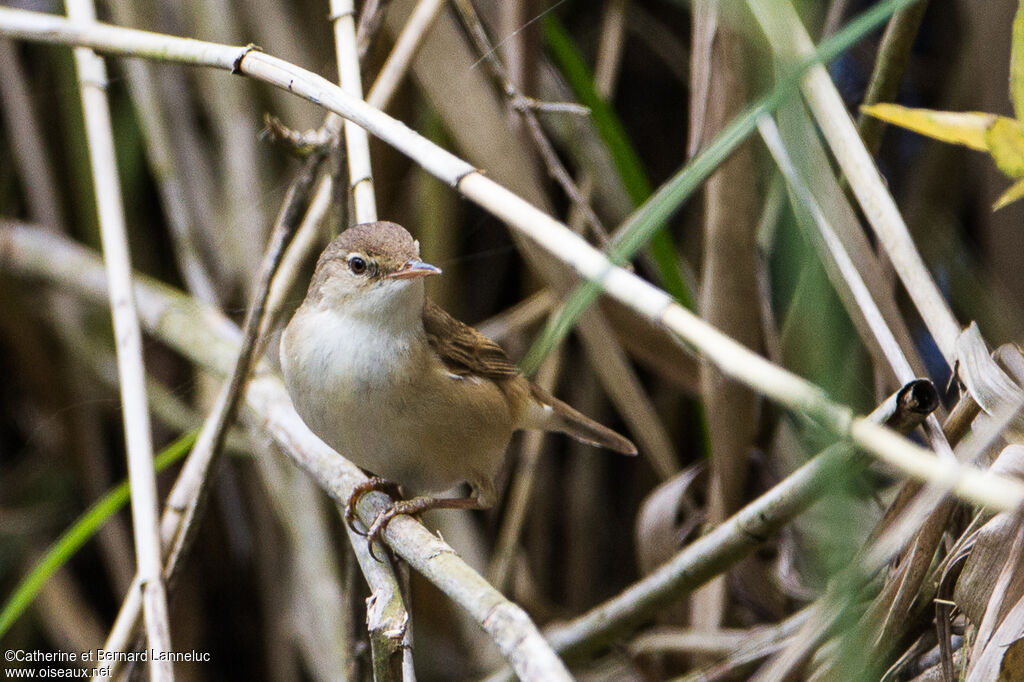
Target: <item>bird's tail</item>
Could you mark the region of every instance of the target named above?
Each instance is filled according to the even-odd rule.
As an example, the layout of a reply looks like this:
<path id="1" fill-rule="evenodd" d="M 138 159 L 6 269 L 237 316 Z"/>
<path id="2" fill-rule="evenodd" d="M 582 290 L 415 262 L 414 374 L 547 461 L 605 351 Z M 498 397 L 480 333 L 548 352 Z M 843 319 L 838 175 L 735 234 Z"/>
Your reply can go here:
<path id="1" fill-rule="evenodd" d="M 628 439 L 584 415 L 567 404 L 550 395 L 531 382 L 531 393 L 536 405 L 536 418 L 532 420 L 537 428 L 564 433 L 579 441 L 627 455 L 636 455 L 638 451 L 635 445 Z"/>

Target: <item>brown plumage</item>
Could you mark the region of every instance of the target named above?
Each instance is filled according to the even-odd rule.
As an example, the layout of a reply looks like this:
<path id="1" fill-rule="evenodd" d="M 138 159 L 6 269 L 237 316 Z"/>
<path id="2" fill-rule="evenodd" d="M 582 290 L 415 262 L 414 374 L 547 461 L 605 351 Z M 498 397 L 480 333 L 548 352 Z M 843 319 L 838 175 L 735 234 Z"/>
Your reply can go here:
<path id="1" fill-rule="evenodd" d="M 584 415 L 563 402 L 553 397 L 533 382 L 526 379 L 500 346 L 472 327 L 454 318 L 435 303 L 427 299 L 424 306 L 423 323 L 429 345 L 453 375 L 470 375 L 488 379 L 504 390 L 506 383 L 511 380 L 528 382 L 529 396 L 543 406 L 551 407 L 554 416 L 547 428 L 562 432 L 588 444 L 607 448 L 623 454 L 636 454 L 637 450 L 632 442 Z"/>
<path id="2" fill-rule="evenodd" d="M 452 373 L 460 375 L 476 375 L 496 382 L 520 375 L 519 369 L 508 357 L 500 346 L 473 328 L 454 318 L 431 300 L 427 299 L 424 306 L 422 321 L 430 346 Z"/>

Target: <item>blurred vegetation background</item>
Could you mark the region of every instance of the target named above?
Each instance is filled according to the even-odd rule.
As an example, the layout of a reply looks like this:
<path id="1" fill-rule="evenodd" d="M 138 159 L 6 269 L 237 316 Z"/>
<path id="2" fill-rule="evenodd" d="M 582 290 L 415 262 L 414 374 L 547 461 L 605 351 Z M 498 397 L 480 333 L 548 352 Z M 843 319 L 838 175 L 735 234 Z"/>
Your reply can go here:
<path id="1" fill-rule="evenodd" d="M 542 104 L 532 108 L 559 159 L 589 196 L 601 230 L 579 217 L 562 187 L 551 178 L 523 119 L 493 76 L 454 5 L 445 5 L 387 111 L 602 245 L 621 222 L 775 81 L 771 50 L 745 5 L 737 2 L 475 0 L 489 40 L 519 91 Z M 618 305 L 604 301 L 585 333 L 572 333 L 541 371 L 558 396 L 638 442 L 639 459 L 608 456 L 558 436 L 513 440 L 507 478 L 528 477 L 528 502 L 499 587 L 542 624 L 572 617 L 611 597 L 791 472 L 826 442 L 820 433 L 700 364 L 668 335 Z M 266 239 L 298 164 L 266 131 L 265 112 L 298 132 L 320 127 L 325 111 L 286 93 L 224 72 L 109 58 L 109 92 L 134 268 L 242 320 Z M 369 675 L 363 623 L 365 590 L 332 503 L 243 423 L 234 430 L 195 544 L 170 598 L 174 649 L 209 651 L 211 663 L 177 665 L 179 679 L 364 679 Z M 689 303 L 731 336 L 816 383 L 861 415 L 897 388 L 860 339 L 793 210 L 778 171 L 755 134 L 669 221 L 633 264 L 637 272 Z M 0 259 L 0 601 L 5 601 L 51 543 L 88 507 L 127 475 L 109 310 L 45 284 L 4 272 Z M 663 608 L 656 624 L 723 636 L 666 648 L 628 638 L 572 669 L 584 679 L 668 679 L 727 658 L 745 640 L 800 611 L 865 544 L 899 485 L 891 471 L 874 470 L 831 495 L 721 578 Z M 886 131 L 876 158 L 924 259 L 962 324 L 976 320 L 992 348 L 1021 338 L 1024 294 L 1021 204 L 990 210 L 1008 183 L 986 156 L 893 129 Z M 375 139 L 371 145 L 379 216 L 407 226 L 422 243 L 424 259 L 444 269 L 428 293 L 447 310 L 499 340 L 514 359 L 527 353 L 565 289 L 550 263 L 528 262 L 505 226 Z M 30 224 L 99 250 L 99 235 L 73 60 L 67 48 L 0 40 L 0 222 Z M 1014 1 L 926 3 L 896 100 L 909 106 L 1012 114 L 1007 88 Z M 143 1 L 99 5 L 102 21 L 227 44 L 256 43 L 267 52 L 335 80 L 335 57 L 326 1 Z M 1 636 L 2 649 L 81 650 L 100 647 L 135 568 L 127 509 L 112 517 L 45 585 L 30 609 Z M 411 587 L 417 670 L 421 679 L 465 679 L 485 675 L 499 664 L 494 647 L 435 588 L 413 576 Z M 201 424 L 221 381 L 148 336 L 145 357 L 157 450 Z M 466 559 L 494 580 L 496 538 L 509 527 L 509 504 L 484 513 L 439 513 L 426 518 Z M 341 591 L 324 603 L 307 580 L 293 513 L 321 516 Z M 828 66 L 853 115 L 873 74 L 882 28 L 869 33 Z M 362 643 L 349 670 L 331 672 L 312 645 L 324 608 L 338 611 Z M 926 371 L 952 406 L 949 370 L 899 285 L 894 298 Z M 391 0 L 361 65 L 368 90 L 415 2 Z M 817 42 L 873 4 L 859 0 L 798 3 L 801 19 Z M 795 99 L 778 113 L 791 155 L 817 138 Z M 875 666 L 884 670 L 932 627 L 927 618 L 909 623 Z M 719 669 L 714 679 L 747 679 L 771 650 Z M 272 485 L 258 458 L 276 458 L 284 485 Z M 324 221 L 319 244 L 349 218 L 342 200 L 339 219 Z M 24 1 L 13 6 L 61 14 L 61 4 Z M 543 107 L 550 102 L 582 102 L 590 114 Z M 916 655 L 899 680 L 930 667 Z M 282 493 L 307 496 L 299 507 L 273 500 Z M 292 309 L 303 299 L 306 278 L 287 297 Z M 177 471 L 171 465 L 157 480 L 164 494 Z"/>

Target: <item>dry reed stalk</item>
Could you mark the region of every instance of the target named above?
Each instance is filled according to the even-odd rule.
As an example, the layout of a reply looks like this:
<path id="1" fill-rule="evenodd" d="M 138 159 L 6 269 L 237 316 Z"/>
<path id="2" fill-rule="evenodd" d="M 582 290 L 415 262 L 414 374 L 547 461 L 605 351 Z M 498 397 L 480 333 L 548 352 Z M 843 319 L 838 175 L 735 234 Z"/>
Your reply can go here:
<path id="1" fill-rule="evenodd" d="M 130 261 L 109 106 L 106 95 L 107 74 L 103 60 L 90 49 L 76 47 L 74 54 L 79 82 L 109 288 L 109 302 L 113 319 L 130 483 L 133 491 L 131 505 L 137 566 L 149 649 L 160 652 L 171 652 L 171 645 L 165 587 L 162 574 L 161 545 L 158 527 L 158 506 L 149 415 L 146 397 L 141 333 L 132 290 Z M 88 27 L 97 20 L 91 0 L 73 0 L 68 3 L 69 20 Z M 170 660 L 153 658 L 149 665 L 150 677 L 159 682 L 169 682 L 175 678 Z"/>

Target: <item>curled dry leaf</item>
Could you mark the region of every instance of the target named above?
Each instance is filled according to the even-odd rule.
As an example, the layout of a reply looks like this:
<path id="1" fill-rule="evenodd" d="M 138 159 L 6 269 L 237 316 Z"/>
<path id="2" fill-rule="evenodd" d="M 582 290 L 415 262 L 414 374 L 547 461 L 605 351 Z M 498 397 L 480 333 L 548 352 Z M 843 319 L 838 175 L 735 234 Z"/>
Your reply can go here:
<path id="1" fill-rule="evenodd" d="M 974 545 L 955 588 L 954 597 L 958 605 L 972 623 L 980 624 L 990 595 L 1004 564 L 1020 523 L 1014 514 L 1004 512 L 993 517 L 978 530 L 974 537 Z M 1024 445 L 1010 445 L 1003 450 L 992 467 L 993 471 L 1024 477 Z"/>
<path id="2" fill-rule="evenodd" d="M 1018 681 L 1024 679 L 1024 608 L 1024 597 L 1021 597 L 1006 615 L 979 655 L 972 659 L 966 682 L 981 682 L 992 680 L 1003 682 Z"/>
<path id="3" fill-rule="evenodd" d="M 687 538 L 704 520 L 704 514 L 692 498 L 692 488 L 704 472 L 704 466 L 699 464 L 687 468 L 657 487 L 644 501 L 637 517 L 636 530 L 637 563 L 641 574 L 647 574 L 670 558 L 684 543 Z"/>
<path id="4" fill-rule="evenodd" d="M 971 658 L 968 680 L 988 680 L 997 679 L 1002 662 L 1009 651 L 1008 645 L 1016 641 L 1024 630 L 1024 535 L 1019 514 L 1004 512 L 994 516 L 972 534 L 972 547 L 956 585 L 954 597 L 956 603 L 977 631 L 977 638 Z M 1024 477 L 1024 445 L 1009 445 L 1001 452 L 992 469 L 1001 473 Z"/>
<path id="5" fill-rule="evenodd" d="M 635 533 L 636 558 L 639 572 L 646 576 L 671 558 L 700 527 L 705 522 L 706 514 L 693 498 L 694 491 L 705 489 L 706 471 L 702 463 L 683 470 L 654 489 L 646 498 L 642 504 L 636 520 Z M 686 623 L 689 610 L 685 602 L 678 602 L 663 613 L 658 623 L 680 625 Z"/>
<path id="6" fill-rule="evenodd" d="M 993 415 L 997 413 L 1001 406 L 1024 404 L 1024 393 L 992 358 L 976 323 L 972 322 L 960 335 L 956 341 L 957 357 L 959 362 L 958 375 L 976 401 L 986 413 Z M 1010 430 L 1019 434 L 1024 431 L 1024 420 L 1018 415 L 1014 419 Z"/>

